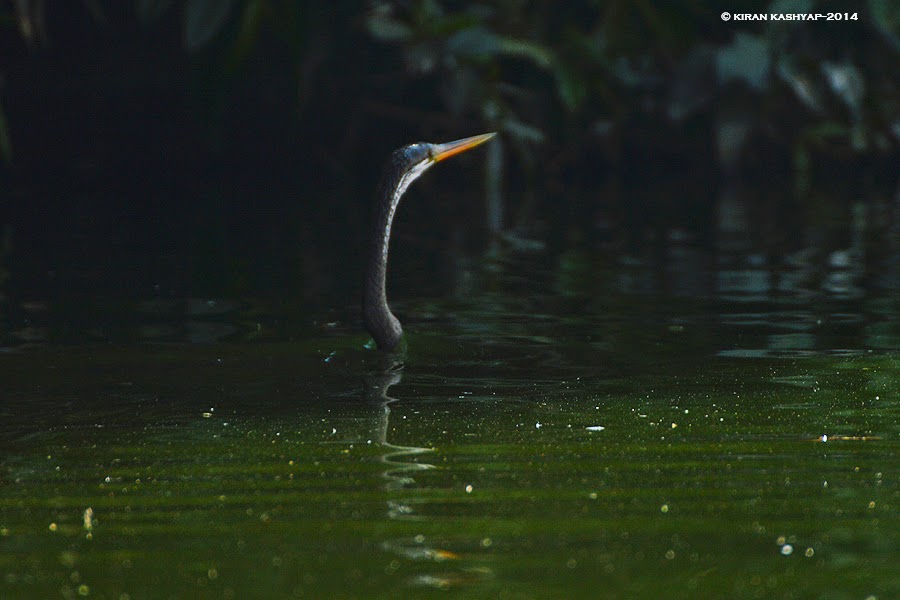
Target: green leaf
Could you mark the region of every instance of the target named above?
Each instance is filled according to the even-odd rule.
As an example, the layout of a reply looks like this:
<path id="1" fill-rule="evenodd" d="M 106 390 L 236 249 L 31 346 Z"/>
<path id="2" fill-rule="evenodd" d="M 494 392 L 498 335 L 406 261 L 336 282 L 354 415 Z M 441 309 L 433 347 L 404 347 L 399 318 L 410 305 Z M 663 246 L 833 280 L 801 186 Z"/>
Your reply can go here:
<path id="1" fill-rule="evenodd" d="M 720 48 L 716 60 L 717 75 L 721 85 L 731 80 L 743 81 L 757 90 L 761 90 L 766 86 L 770 69 L 770 57 L 769 46 L 766 39 L 738 31 L 731 45 Z"/>
<path id="2" fill-rule="evenodd" d="M 424 31 L 428 36 L 445 37 L 462 30 L 472 27 L 478 26 L 481 21 L 473 15 L 464 13 L 453 14 L 434 19 L 424 23 Z"/>
<path id="3" fill-rule="evenodd" d="M 873 23 L 882 33 L 887 40 L 892 44 L 895 49 L 900 49 L 900 39 L 898 39 L 898 29 L 900 29 L 900 5 L 894 0 L 868 0 L 869 11 Z"/>
<path id="4" fill-rule="evenodd" d="M 849 63 L 833 63 L 826 61 L 821 64 L 821 69 L 833 93 L 845 103 L 855 118 L 859 118 L 861 113 L 865 86 L 865 81 L 861 72 L 853 65 Z"/>
<path id="5" fill-rule="evenodd" d="M 555 72 L 558 93 L 566 109 L 571 113 L 578 109 L 584 101 L 587 95 L 587 87 L 584 78 L 578 73 L 567 65 L 559 65 Z"/>
<path id="6" fill-rule="evenodd" d="M 451 54 L 476 58 L 486 58 L 497 54 L 501 49 L 501 45 L 496 35 L 485 27 L 478 26 L 467 28 L 454 34 L 447 39 L 446 48 Z"/>
<path id="7" fill-rule="evenodd" d="M 412 37 L 412 31 L 409 25 L 394 18 L 392 14 L 386 10 L 376 10 L 369 14 L 366 20 L 366 27 L 372 37 L 383 42 L 399 42 L 407 40 Z"/>
<path id="8" fill-rule="evenodd" d="M 895 34 L 900 23 L 900 8 L 896 3 L 891 0 L 869 0 L 869 9 L 873 22 L 880 28 L 885 31 L 889 31 Z"/>
<path id="9" fill-rule="evenodd" d="M 215 37 L 225 26 L 238 0 L 187 0 L 184 17 L 184 26 L 185 46 L 192 51 L 201 49 Z"/>
<path id="10" fill-rule="evenodd" d="M 414 45 L 405 51 L 405 60 L 408 71 L 414 74 L 426 74 L 434 71 L 439 63 L 440 57 L 438 49 L 435 44 L 427 42 L 422 42 Z"/>
<path id="11" fill-rule="evenodd" d="M 503 38 L 498 38 L 501 52 L 506 55 L 527 58 L 534 62 L 538 67 L 546 69 L 552 66 L 554 59 L 553 52 L 539 44 L 528 41 L 510 38 Z"/>
<path id="12" fill-rule="evenodd" d="M 818 113 L 824 112 L 824 104 L 823 93 L 821 89 L 820 82 L 802 68 L 792 56 L 785 56 L 780 59 L 777 68 L 778 76 L 791 87 L 798 99 L 809 108 Z"/>

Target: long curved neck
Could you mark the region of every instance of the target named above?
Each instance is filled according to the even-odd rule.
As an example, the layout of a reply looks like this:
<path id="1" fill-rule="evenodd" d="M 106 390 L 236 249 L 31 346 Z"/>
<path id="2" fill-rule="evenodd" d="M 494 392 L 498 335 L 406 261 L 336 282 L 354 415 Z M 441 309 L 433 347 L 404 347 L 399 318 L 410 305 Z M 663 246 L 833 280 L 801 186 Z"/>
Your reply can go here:
<path id="1" fill-rule="evenodd" d="M 404 171 L 395 163 L 389 167 L 380 186 L 374 213 L 372 234 L 369 248 L 364 280 L 363 299 L 363 310 L 365 326 L 374 339 L 379 349 L 385 351 L 393 350 L 402 337 L 402 326 L 388 306 L 386 291 L 386 279 L 389 243 L 393 219 L 402 196 L 410 184 L 429 167 L 429 163 L 422 163 Z"/>

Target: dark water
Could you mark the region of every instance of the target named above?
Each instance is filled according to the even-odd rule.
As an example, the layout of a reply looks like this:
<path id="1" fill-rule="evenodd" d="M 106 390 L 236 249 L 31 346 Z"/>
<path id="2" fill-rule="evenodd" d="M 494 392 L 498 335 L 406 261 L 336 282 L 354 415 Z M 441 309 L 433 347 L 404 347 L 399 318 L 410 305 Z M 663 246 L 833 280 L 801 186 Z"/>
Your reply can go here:
<path id="1" fill-rule="evenodd" d="M 844 246 L 810 245 L 774 263 L 725 230 L 714 253 L 672 240 L 661 257 L 568 251 L 552 259 L 531 257 L 456 264 L 450 292 L 439 296 L 410 293 L 412 271 L 398 262 L 395 305 L 407 324 L 407 352 L 390 360 L 367 348 L 353 310 L 319 310 L 312 319 L 251 300 L 145 298 L 117 309 L 114 317 L 37 301 L 8 307 L 10 326 L 0 358 L 0 598 L 372 598 L 464 596 L 478 598 L 897 598 L 900 594 L 897 572 L 900 363 L 896 259 L 866 264 L 860 240 L 848 234 Z"/>

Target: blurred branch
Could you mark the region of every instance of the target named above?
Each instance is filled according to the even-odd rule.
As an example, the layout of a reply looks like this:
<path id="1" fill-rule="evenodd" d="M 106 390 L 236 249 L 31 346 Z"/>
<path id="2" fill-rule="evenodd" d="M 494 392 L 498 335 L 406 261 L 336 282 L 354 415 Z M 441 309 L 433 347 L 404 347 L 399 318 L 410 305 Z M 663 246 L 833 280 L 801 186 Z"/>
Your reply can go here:
<path id="1" fill-rule="evenodd" d="M 45 9 L 44 0 L 15 0 L 16 17 L 20 32 L 25 40 L 30 44 L 45 43 L 47 39 L 45 23 Z"/>

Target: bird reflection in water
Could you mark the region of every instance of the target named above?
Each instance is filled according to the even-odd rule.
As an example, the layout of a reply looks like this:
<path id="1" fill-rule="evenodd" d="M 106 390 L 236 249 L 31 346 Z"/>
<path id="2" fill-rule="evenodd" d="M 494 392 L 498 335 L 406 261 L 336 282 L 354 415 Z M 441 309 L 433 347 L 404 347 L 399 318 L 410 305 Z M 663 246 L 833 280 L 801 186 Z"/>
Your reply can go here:
<path id="1" fill-rule="evenodd" d="M 433 464 L 417 461 L 418 457 L 433 452 L 432 448 L 399 445 L 389 442 L 391 407 L 398 399 L 389 395 L 389 388 L 401 382 L 403 365 L 400 357 L 395 354 L 381 354 L 380 359 L 382 368 L 376 372 L 370 373 L 365 379 L 365 399 L 378 408 L 378 420 L 373 438 L 381 451 L 378 460 L 386 466 L 382 476 L 386 480 L 385 489 L 390 492 L 410 489 L 416 484 L 413 474 L 435 468 Z M 427 561 L 440 563 L 464 558 L 453 552 L 430 545 L 425 535 L 419 534 L 415 536 L 386 540 L 382 544 L 383 549 L 404 559 L 414 561 Z M 450 570 L 439 573 L 420 573 L 409 580 L 410 585 L 443 588 L 479 583 L 486 577 L 492 575 L 490 569 L 478 566 L 459 570 Z M 402 498 L 392 498 L 388 500 L 387 516 L 393 520 L 416 521 L 427 521 L 429 517 L 416 514 L 415 505 L 425 503 L 426 499 L 410 496 Z M 400 564 L 395 559 L 388 567 L 389 572 L 399 569 Z"/>
<path id="2" fill-rule="evenodd" d="M 395 445 L 387 441 L 391 413 L 390 404 L 397 402 L 396 398 L 388 396 L 388 389 L 402 380 L 403 363 L 395 355 L 385 355 L 381 357 L 385 368 L 366 377 L 366 399 L 380 408 L 375 436 L 377 442 L 384 453 L 380 455 L 379 460 L 388 467 L 382 474 L 387 481 L 385 489 L 389 491 L 401 490 L 414 484 L 413 473 L 434 468 L 432 464 L 411 460 L 411 458 L 432 452 L 433 448 Z M 389 505 L 390 509 L 388 514 L 392 518 L 415 519 L 414 512 L 408 500 L 390 500 Z M 407 457 L 402 460 L 397 460 L 401 457 Z"/>

